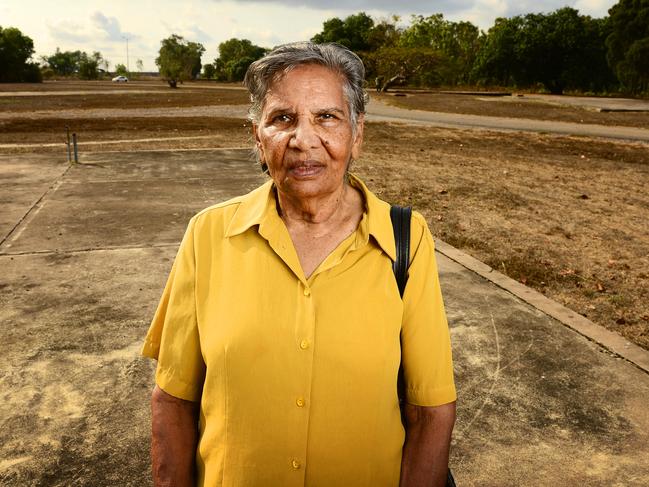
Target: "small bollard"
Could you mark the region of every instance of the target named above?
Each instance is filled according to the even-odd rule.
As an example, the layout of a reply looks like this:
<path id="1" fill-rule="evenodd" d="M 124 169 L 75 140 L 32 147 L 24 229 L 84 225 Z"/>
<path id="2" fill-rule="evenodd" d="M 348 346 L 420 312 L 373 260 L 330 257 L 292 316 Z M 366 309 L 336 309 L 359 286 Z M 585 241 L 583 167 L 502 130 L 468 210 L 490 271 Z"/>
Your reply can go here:
<path id="1" fill-rule="evenodd" d="M 76 133 L 73 133 L 72 135 L 72 139 L 74 154 L 74 163 L 78 163 L 78 156 L 77 141 L 77 137 Z"/>
<path id="2" fill-rule="evenodd" d="M 66 126 L 67 146 L 67 150 L 68 162 L 70 163 L 72 162 L 71 151 L 70 133 L 69 126 Z"/>

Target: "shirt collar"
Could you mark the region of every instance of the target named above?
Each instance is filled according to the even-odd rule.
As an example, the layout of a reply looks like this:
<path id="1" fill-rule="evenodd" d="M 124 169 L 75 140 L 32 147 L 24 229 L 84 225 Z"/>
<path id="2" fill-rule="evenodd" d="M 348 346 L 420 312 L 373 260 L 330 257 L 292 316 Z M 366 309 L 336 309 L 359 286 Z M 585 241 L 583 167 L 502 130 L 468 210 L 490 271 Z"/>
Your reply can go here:
<path id="1" fill-rule="evenodd" d="M 365 206 L 365 213 L 359 226 L 360 236 L 366 243 L 370 234 L 380 247 L 394 261 L 396 257 L 396 250 L 392 225 L 390 217 L 390 205 L 373 194 L 357 176 L 350 174 L 349 178 L 350 184 L 360 190 L 364 196 Z M 276 221 L 278 217 L 275 194 L 272 179 L 242 198 L 240 203 L 227 229 L 225 236 L 230 237 L 243 233 L 254 226 L 270 222 L 266 220 Z"/>

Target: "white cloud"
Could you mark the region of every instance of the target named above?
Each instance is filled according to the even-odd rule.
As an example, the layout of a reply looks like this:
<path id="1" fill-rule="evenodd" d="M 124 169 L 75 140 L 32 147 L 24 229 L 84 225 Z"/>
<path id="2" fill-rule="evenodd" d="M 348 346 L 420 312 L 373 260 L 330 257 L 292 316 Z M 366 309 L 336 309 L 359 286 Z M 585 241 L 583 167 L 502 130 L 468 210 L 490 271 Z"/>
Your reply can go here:
<path id="1" fill-rule="evenodd" d="M 121 42 L 125 36 L 130 38 L 137 37 L 132 34 L 127 32 L 123 32 L 121 28 L 120 23 L 116 17 L 107 17 L 102 13 L 97 11 L 92 14 L 91 20 L 96 28 L 104 33 L 105 38 L 109 40 Z"/>

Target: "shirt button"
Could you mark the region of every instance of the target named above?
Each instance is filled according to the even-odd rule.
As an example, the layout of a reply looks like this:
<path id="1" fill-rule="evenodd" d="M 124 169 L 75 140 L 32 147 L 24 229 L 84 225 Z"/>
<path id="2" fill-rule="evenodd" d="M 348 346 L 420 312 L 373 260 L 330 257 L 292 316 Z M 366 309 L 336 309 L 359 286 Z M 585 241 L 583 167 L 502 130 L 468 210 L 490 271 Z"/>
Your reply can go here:
<path id="1" fill-rule="evenodd" d="M 304 350 L 308 349 L 309 347 L 309 341 L 305 339 L 300 342 L 300 348 Z"/>
<path id="2" fill-rule="evenodd" d="M 311 294 L 311 292 L 309 288 L 305 288 L 304 291 L 304 296 L 309 297 Z"/>
<path id="3" fill-rule="evenodd" d="M 300 407 L 304 407 L 305 403 L 305 401 L 304 399 L 300 397 L 301 398 L 297 398 L 296 403 L 297 406 Z"/>
<path id="4" fill-rule="evenodd" d="M 294 459 L 292 462 L 292 466 L 294 470 L 300 469 L 301 465 L 301 464 L 298 460 Z"/>

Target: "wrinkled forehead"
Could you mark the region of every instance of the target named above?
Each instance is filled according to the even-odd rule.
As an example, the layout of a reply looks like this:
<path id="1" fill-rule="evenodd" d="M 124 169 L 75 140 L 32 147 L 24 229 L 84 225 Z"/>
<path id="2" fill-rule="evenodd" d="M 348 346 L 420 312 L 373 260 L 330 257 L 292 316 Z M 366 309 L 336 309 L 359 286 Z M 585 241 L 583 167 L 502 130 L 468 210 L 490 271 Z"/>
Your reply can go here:
<path id="1" fill-rule="evenodd" d="M 268 84 L 268 88 L 264 96 L 261 107 L 262 112 L 265 110 L 269 97 L 277 98 L 282 89 L 283 83 L 285 83 L 287 78 L 290 73 L 312 67 L 319 67 L 334 75 L 338 82 L 338 87 L 341 91 L 346 111 L 349 104 L 349 100 L 346 91 L 346 78 L 341 72 L 319 63 L 309 62 L 289 66 L 275 73 Z"/>

